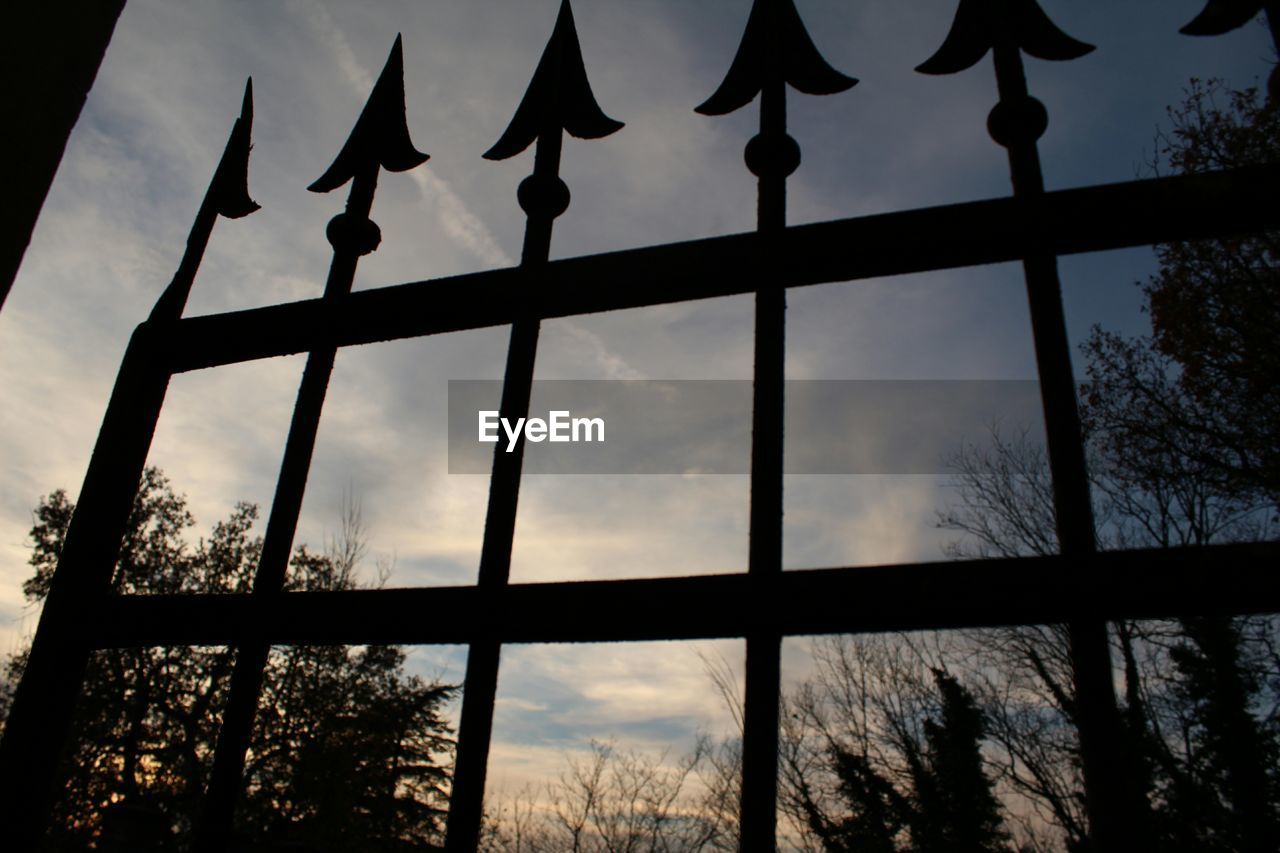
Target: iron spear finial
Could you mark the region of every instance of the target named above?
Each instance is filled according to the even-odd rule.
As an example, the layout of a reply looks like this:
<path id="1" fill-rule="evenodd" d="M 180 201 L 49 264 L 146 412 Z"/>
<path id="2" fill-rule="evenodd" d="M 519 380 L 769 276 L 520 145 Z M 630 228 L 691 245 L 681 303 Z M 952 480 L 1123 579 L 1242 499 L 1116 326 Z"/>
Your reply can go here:
<path id="1" fill-rule="evenodd" d="M 602 138 L 616 132 L 624 124 L 605 115 L 595 100 L 587 76 L 569 0 L 562 0 L 555 26 L 520 105 L 503 135 L 482 157 L 491 160 L 502 160 L 518 155 L 536 140 L 536 147 L 533 174 L 520 183 L 517 192 L 518 202 L 528 217 L 521 263 L 545 263 L 549 248 L 552 221 L 567 209 L 570 199 L 569 187 L 558 177 L 563 133 L 586 139 Z"/>
<path id="2" fill-rule="evenodd" d="M 213 177 L 210 188 L 211 201 L 218 215 L 232 219 L 241 218 L 261 208 L 249 195 L 247 185 L 248 162 L 251 148 L 251 136 L 253 117 L 253 101 L 252 80 L 251 76 L 246 83 L 241 112 L 234 125 L 225 150 Z"/>
<path id="3" fill-rule="evenodd" d="M 398 34 L 388 59 L 350 135 L 334 162 L 322 176 L 308 187 L 310 191 L 320 193 L 329 192 L 342 186 L 371 164 L 393 172 L 407 171 L 425 162 L 429 156 L 417 150 L 411 140 L 406 120 L 402 39 Z"/>
<path id="4" fill-rule="evenodd" d="M 499 140 L 482 157 L 492 160 L 508 159 L 524 151 L 551 123 L 580 139 L 602 138 L 619 130 L 624 124 L 605 115 L 596 101 L 589 83 L 569 0 L 563 0 L 555 26 L 524 96 L 511 122 Z"/>
<path id="5" fill-rule="evenodd" d="M 1093 46 L 1073 38 L 1057 27 L 1040 7 L 1037 0 L 960 0 L 953 24 L 941 47 L 927 60 L 915 69 L 922 73 L 940 75 L 960 72 L 979 62 L 1003 34 L 1009 36 L 1022 51 L 1039 59 L 1063 61 L 1077 58 L 1095 50 Z"/>
<path id="6" fill-rule="evenodd" d="M 261 208 L 249 195 L 247 185 L 248 160 L 252 146 L 251 141 L 253 113 L 252 82 L 250 77 L 246 83 L 240 115 L 234 123 L 225 148 L 188 235 L 186 249 L 173 278 L 153 307 L 149 320 L 157 322 L 177 320 L 182 314 L 217 218 L 221 216 L 232 219 L 242 218 Z"/>
<path id="7" fill-rule="evenodd" d="M 737 53 L 721 85 L 710 97 L 694 109 L 698 113 L 711 116 L 728 114 L 750 103 L 773 76 L 781 75 L 783 81 L 802 93 L 819 95 L 839 93 L 855 85 L 857 80 L 834 69 L 821 55 L 813 43 L 792 0 L 754 0 Z"/>

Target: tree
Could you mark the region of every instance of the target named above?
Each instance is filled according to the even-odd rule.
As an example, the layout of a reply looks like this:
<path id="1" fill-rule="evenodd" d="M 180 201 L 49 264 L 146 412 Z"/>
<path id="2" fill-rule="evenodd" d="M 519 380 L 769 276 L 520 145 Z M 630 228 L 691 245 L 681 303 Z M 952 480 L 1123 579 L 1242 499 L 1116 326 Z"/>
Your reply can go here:
<path id="1" fill-rule="evenodd" d="M 971 692 L 946 670 L 934 669 L 934 678 L 941 700 L 940 719 L 925 720 L 925 751 L 910 755 L 917 806 L 911 825 L 916 849 L 922 853 L 960 853 L 964 851 L 1008 851 L 1009 834 L 1004 828 L 999 804 L 993 792 L 993 782 L 986 772 L 980 747 L 987 731 L 985 719 Z"/>
<path id="2" fill-rule="evenodd" d="M 1275 618 L 1206 616 L 1165 621 L 1117 622 L 1112 627 L 1123 700 L 1122 717 L 1141 764 L 1156 850 L 1272 850 L 1280 799 L 1274 768 L 1280 734 L 1275 725 L 1280 700 L 1267 676 L 1275 670 L 1273 647 L 1277 626 Z M 1005 757 L 1009 783 L 1058 827 L 1066 849 L 1085 849 L 1088 833 L 1081 806 L 1083 793 L 1067 637 L 1060 625 L 966 632 L 976 690 L 990 721 L 989 732 Z M 1242 495 L 1223 482 L 1199 479 L 1200 463 L 1192 454 L 1138 452 L 1108 429 L 1111 409 L 1125 410 L 1125 397 L 1102 396 L 1086 406 L 1091 479 L 1103 548 L 1164 547 L 1258 538 L 1272 530 L 1269 507 L 1256 493 Z M 1010 440 L 996 431 L 989 449 L 963 448 L 955 459 L 961 504 L 939 514 L 939 525 L 965 534 L 950 549 L 954 556 L 1052 553 L 1056 547 L 1048 501 L 1048 468 L 1043 448 L 1024 432 Z M 1176 396 L 1176 383 L 1148 384 Z"/>
<path id="3" fill-rule="evenodd" d="M 827 853 L 848 851 L 942 853 L 952 851 L 1009 851 L 1011 835 L 1005 827 L 1005 809 L 995 793 L 996 780 L 985 754 L 987 720 L 969 688 L 941 663 L 949 650 L 912 636 L 823 638 L 815 641 L 816 674 L 788 698 L 783 741 L 783 807 Z"/>
<path id="4" fill-rule="evenodd" d="M 1100 471 L 1096 475 L 1148 544 L 1160 546 L 1263 539 L 1274 535 L 1275 507 L 1280 506 L 1280 355 L 1273 338 L 1280 316 L 1280 234 L 1264 232 L 1227 239 L 1157 246 L 1158 271 L 1142 286 L 1153 334 L 1128 338 L 1094 329 L 1086 345 L 1085 417 L 1094 435 Z M 1259 678 L 1260 658 L 1247 636 L 1269 633 L 1273 621 L 1204 616 L 1177 622 L 1180 636 L 1164 649 L 1166 708 L 1177 708 L 1180 765 L 1157 753 L 1150 763 L 1163 765 L 1164 782 L 1155 774 L 1157 828 L 1176 849 L 1272 850 L 1280 844 L 1280 794 L 1275 777 L 1276 732 L 1265 730 L 1276 705 Z M 1192 81 L 1183 104 L 1170 109 L 1171 131 L 1161 136 L 1160 158 L 1173 170 L 1183 174 L 1280 162 L 1280 112 L 1255 89 L 1231 90 L 1219 82 Z M 1160 740 L 1145 736 L 1148 750 Z"/>
<path id="5" fill-rule="evenodd" d="M 904 790 L 874 765 L 868 756 L 837 742 L 830 747 L 831 769 L 839 781 L 838 789 L 847 813 L 835 816 L 824 815 L 813 801 L 806 803 L 810 827 L 830 853 L 896 853 L 907 850 L 921 853 L 976 853 L 1008 850 L 1009 833 L 1004 829 L 1001 808 L 993 792 L 993 781 L 986 773 L 980 747 L 986 732 L 983 716 L 971 693 L 944 669 L 933 670 L 940 703 L 937 716 L 924 719 L 922 743 L 907 737 L 898 743 L 908 771 L 909 784 Z M 905 847 L 899 844 L 904 831 L 911 841 Z"/>
<path id="6" fill-rule="evenodd" d="M 1159 270 L 1143 287 L 1152 322 L 1153 336 L 1142 343 L 1179 370 L 1177 381 L 1191 417 L 1178 425 L 1199 432 L 1201 462 L 1237 491 L 1261 491 L 1280 504 L 1280 349 L 1275 346 L 1275 330 L 1280 323 L 1280 234 L 1263 232 L 1228 239 L 1168 244 L 1156 248 Z M 1174 171 L 1183 174 L 1280 162 L 1280 107 L 1253 88 L 1232 91 L 1219 81 L 1193 81 L 1182 104 L 1169 110 L 1171 131 L 1161 137 L 1160 158 Z"/>
<path id="7" fill-rule="evenodd" d="M 737 734 L 719 738 L 700 733 L 692 749 L 670 761 L 670 750 L 651 753 L 619 748 L 613 741 L 592 740 L 587 750 L 565 756 L 563 770 L 556 778 L 487 800 L 480 849 L 494 853 L 555 853 L 562 851 L 626 851 L 630 853 L 684 853 L 739 850 L 739 813 L 743 714 L 742 701 L 732 666 L 722 658 L 699 655 L 711 681 L 733 718 Z"/>
<path id="8" fill-rule="evenodd" d="M 611 743 L 592 740 L 586 755 L 566 758 L 564 771 L 540 790 L 528 789 L 499 803 L 486 822 L 484 850 L 511 853 L 596 853 L 669 853 L 737 849 L 733 828 L 718 819 L 719 810 L 714 807 L 715 786 L 698 786 L 694 779 L 713 746 L 702 738 L 692 751 L 670 767 L 666 762 L 666 753 L 654 756 L 631 750 L 621 750 Z"/>
<path id="9" fill-rule="evenodd" d="M 1157 246 L 1158 271 L 1142 287 L 1152 325 L 1150 336 L 1125 337 L 1094 328 L 1083 348 L 1086 368 L 1082 410 L 1100 544 L 1105 548 L 1164 547 L 1273 538 L 1280 495 L 1280 361 L 1273 334 L 1280 318 L 1277 234 L 1261 233 L 1229 239 Z M 1219 616 L 1160 622 L 1121 622 L 1113 626 L 1124 686 L 1124 720 L 1140 758 L 1148 795 L 1152 836 L 1160 850 L 1265 850 L 1277 846 L 1276 749 L 1273 618 L 1232 619 Z M 988 452 L 966 447 L 956 458 L 960 506 L 939 516 L 939 525 L 965 535 L 952 549 L 955 556 L 1039 554 L 1057 551 L 1044 451 L 1023 435 L 1009 441 L 998 436 Z M 988 635 L 1003 672 L 1029 671 L 1067 735 L 1048 753 L 1031 738 L 1037 731 L 993 706 L 994 730 L 1011 757 L 1012 777 L 1064 827 L 1068 845 L 1085 841 L 1069 816 L 1077 785 L 1059 785 L 1077 759 L 1068 671 L 1053 662 L 1065 645 L 1050 626 Z M 1280 161 L 1280 114 L 1253 89 L 1232 92 L 1220 83 L 1193 81 L 1183 103 L 1170 109 L 1171 130 L 1160 135 L 1155 169 L 1191 173 Z"/>
<path id="10" fill-rule="evenodd" d="M 249 850 L 287 843 L 317 850 L 426 850 L 442 838 L 452 743 L 441 711 L 457 689 L 405 673 L 405 653 L 391 646 L 360 647 L 283 647 L 271 652 L 246 768 L 246 789 L 237 818 L 240 841 Z M 234 661 L 234 649 L 195 647 L 99 650 L 91 658 L 64 763 L 63 783 L 49 835 L 48 849 L 184 850 L 199 810 Z M 185 503 L 156 468 L 144 473 L 112 581 L 112 590 L 122 593 L 244 593 L 250 590 L 262 540 L 249 536 L 258 510 L 243 503 L 193 547 L 183 538 L 195 523 Z M 326 555 L 299 546 L 290 565 L 289 589 L 324 590 L 353 588 L 360 547 L 358 510 L 344 519 L 345 534 Z M 28 599 L 38 603 L 46 594 L 74 507 L 61 489 L 38 503 L 32 530 L 34 575 L 23 585 Z M 25 654 L 10 659 L 6 678 L 13 684 L 21 675 Z"/>
<path id="11" fill-rule="evenodd" d="M 1257 851 L 1274 850 L 1280 837 L 1280 796 L 1275 771 L 1280 739 L 1253 715 L 1261 693 L 1259 671 L 1244 658 L 1250 651 L 1241 634 L 1244 624 L 1217 616 L 1182 619 L 1185 638 L 1170 650 L 1170 657 L 1179 677 L 1173 687 L 1183 709 L 1181 735 L 1185 742 L 1186 768 L 1170 792 L 1168 811 L 1194 814 L 1194 824 L 1181 828 L 1187 837 L 1178 839 L 1185 849 Z"/>

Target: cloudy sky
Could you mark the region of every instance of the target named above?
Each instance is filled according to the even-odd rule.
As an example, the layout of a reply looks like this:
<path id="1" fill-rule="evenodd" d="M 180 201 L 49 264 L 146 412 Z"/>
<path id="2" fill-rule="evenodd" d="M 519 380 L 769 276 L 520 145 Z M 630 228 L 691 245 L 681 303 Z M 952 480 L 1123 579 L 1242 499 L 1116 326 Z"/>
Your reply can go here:
<path id="1" fill-rule="evenodd" d="M 504 131 L 550 32 L 560 0 L 447 0 L 354 3 L 320 0 L 130 0 L 74 133 L 0 323 L 0 651 L 16 649 L 36 623 L 21 597 L 32 506 L 58 486 L 76 494 L 127 339 L 169 280 L 251 74 L 257 102 L 249 187 L 262 210 L 243 220 L 218 223 L 186 313 L 205 314 L 319 296 L 330 254 L 323 228 L 345 196 L 304 191 L 337 155 L 398 32 L 404 35 L 408 122 L 415 144 L 433 159 L 412 173 L 382 176 L 372 215 L 385 235 L 380 250 L 361 261 L 356 289 L 512 265 L 524 228 L 514 189 L 532 167 L 530 153 L 495 165 L 479 157 Z M 576 0 L 575 11 L 588 73 L 601 108 L 627 127 L 605 140 L 565 142 L 562 173 L 574 200 L 555 228 L 554 258 L 752 230 L 755 187 L 740 154 L 756 123 L 755 105 L 726 118 L 703 118 L 691 110 L 719 85 L 742 32 L 749 0 Z M 944 39 L 955 0 L 795 0 L 819 48 L 835 68 L 862 80 L 852 91 L 820 99 L 791 93 L 789 119 L 804 162 L 789 184 L 789 222 L 798 223 L 1007 194 L 1006 158 L 984 130 L 996 94 L 989 59 L 959 75 L 935 79 L 913 71 Z M 508 330 L 498 328 L 340 352 L 324 414 L 298 540 L 319 545 L 337 526 L 344 493 L 361 501 L 373 557 L 392 565 L 391 586 L 473 583 L 478 562 L 487 477 L 446 474 L 447 380 L 500 378 Z M 1250 86 L 1269 71 L 1272 51 L 1260 25 L 1210 40 L 1178 35 L 1204 0 L 1041 3 L 1062 29 L 1099 49 L 1071 63 L 1026 62 L 1031 91 L 1047 105 L 1051 123 L 1040 147 L 1050 189 L 1125 180 L 1147 173 L 1157 128 L 1192 76 Z M 790 379 L 1034 379 L 1034 366 L 1019 268 L 1007 265 L 805 289 L 789 296 L 787 373 Z M 739 642 L 509 649 L 504 656 L 492 778 L 512 785 L 544 773 L 589 738 L 615 736 L 637 747 L 685 746 L 696 730 L 729 724 L 696 650 L 740 658 Z M 747 478 L 740 476 L 541 476 L 527 478 L 521 496 L 512 581 L 653 576 L 743 570 L 747 551 Z M 303 360 L 298 356 L 176 377 L 151 451 L 207 529 L 240 499 L 268 505 Z M 548 379 L 749 379 L 753 303 L 744 297 L 545 323 L 536 375 Z M 869 564 L 939 557 L 933 513 L 947 492 L 937 476 L 789 476 L 784 556 L 787 568 Z M 1134 282 L 1152 269 L 1149 249 L 1062 260 L 1069 331 L 1079 341 L 1093 323 L 1134 334 L 1145 329 Z M 423 672 L 461 679 L 462 650 L 422 649 L 412 660 Z M 804 672 L 804 644 L 788 643 L 788 675 Z"/>

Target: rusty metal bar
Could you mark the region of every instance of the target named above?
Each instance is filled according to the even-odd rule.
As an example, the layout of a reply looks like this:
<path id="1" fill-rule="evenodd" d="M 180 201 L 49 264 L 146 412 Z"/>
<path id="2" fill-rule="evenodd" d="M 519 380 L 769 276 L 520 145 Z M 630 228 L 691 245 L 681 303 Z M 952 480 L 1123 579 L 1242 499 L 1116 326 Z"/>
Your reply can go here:
<path id="1" fill-rule="evenodd" d="M 256 309 L 183 319 L 166 339 L 174 373 L 308 351 L 324 340 L 346 346 L 509 324 L 518 316 L 524 292 L 537 289 L 539 316 L 551 318 L 750 293 L 764 253 L 762 236 L 742 234 L 552 261 L 541 270 L 508 269 L 461 275 L 360 291 L 345 298 L 339 307 L 308 300 Z M 777 239 L 777 253 L 805 262 L 787 265 L 784 285 L 791 287 L 1022 260 L 1031 244 L 1057 256 L 1244 233 L 1280 227 L 1280 212 L 1272 202 L 1280 192 L 1280 166 L 1262 166 L 1221 172 L 1145 180 L 1050 192 L 1033 199 L 1001 198 L 788 227 Z"/>
<path id="2" fill-rule="evenodd" d="M 607 642 L 743 637 L 760 630 L 787 636 L 1055 623 L 1073 618 L 1114 619 L 1171 618 L 1188 613 L 1280 613 L 1280 587 L 1274 583 L 1274 566 L 1280 563 L 1280 543 L 1252 544 L 1101 552 L 1081 560 L 1060 555 L 790 571 L 763 578 L 745 573 L 637 580 L 518 584 L 491 590 L 480 586 L 283 593 L 271 602 L 248 595 L 183 595 L 113 596 L 87 617 L 84 630 L 95 646 L 217 645 L 240 642 L 261 623 L 271 644 L 461 644 L 481 638 L 506 643 Z"/>

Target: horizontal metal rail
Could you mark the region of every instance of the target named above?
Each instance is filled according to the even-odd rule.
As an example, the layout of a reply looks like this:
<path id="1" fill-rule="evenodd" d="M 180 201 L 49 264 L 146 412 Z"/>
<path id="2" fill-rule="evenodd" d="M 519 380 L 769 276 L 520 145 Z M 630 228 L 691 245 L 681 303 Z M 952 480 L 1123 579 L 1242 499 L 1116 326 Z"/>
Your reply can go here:
<path id="1" fill-rule="evenodd" d="M 530 302 L 540 317 L 554 318 L 753 292 L 764 246 L 760 236 L 748 233 L 554 261 L 538 269 L 509 268 L 359 291 L 334 304 L 318 299 L 242 311 L 187 318 L 172 325 L 166 348 L 173 373 L 313 350 L 323 346 L 347 346 L 507 324 Z M 1280 192 L 1280 165 L 1153 179 L 1050 192 L 1035 199 L 1002 198 L 788 227 L 770 242 L 770 254 L 790 287 L 1014 261 L 1037 252 L 1063 255 L 1236 234 L 1280 227 L 1280 210 L 1272 202 Z"/>
<path id="2" fill-rule="evenodd" d="M 507 643 L 604 642 L 742 637 L 757 629 L 800 635 L 1057 623 L 1073 619 L 1161 618 L 1183 614 L 1280 612 L 1280 590 L 1274 566 L 1280 565 L 1280 542 L 1184 548 L 1102 552 L 1081 563 L 1058 555 L 870 567 L 789 571 L 768 578 L 737 574 L 634 580 L 517 584 L 502 588 L 450 587 L 283 593 L 273 596 L 191 594 L 110 596 L 99 604 L 85 633 L 95 647 L 238 644 L 250 635 L 274 644 L 464 644 L 484 639 Z"/>

